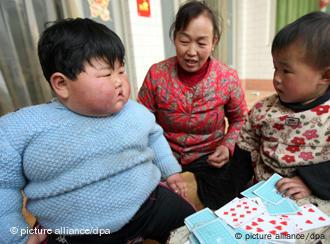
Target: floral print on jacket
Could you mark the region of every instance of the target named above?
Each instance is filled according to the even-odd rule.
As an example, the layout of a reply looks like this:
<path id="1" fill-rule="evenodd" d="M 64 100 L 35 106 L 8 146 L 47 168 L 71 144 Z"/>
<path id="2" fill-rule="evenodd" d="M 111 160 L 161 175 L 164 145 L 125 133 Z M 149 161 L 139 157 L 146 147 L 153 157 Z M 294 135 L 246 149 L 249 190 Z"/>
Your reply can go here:
<path id="1" fill-rule="evenodd" d="M 291 177 L 295 175 L 295 171 L 297 167 L 306 165 L 315 164 L 330 160 L 330 142 L 328 139 L 330 135 L 330 118 L 329 114 L 330 100 L 311 109 L 300 112 L 295 112 L 289 108 L 284 107 L 280 102 L 277 95 L 273 95 L 256 103 L 254 107 L 250 110 L 248 118 L 241 131 L 238 143 L 239 147 L 252 153 L 252 160 L 255 165 L 255 175 L 258 181 L 266 179 L 275 172 L 285 177 Z"/>
<path id="2" fill-rule="evenodd" d="M 182 164 L 188 164 L 197 159 L 203 156 L 214 152 L 217 146 L 222 145 L 227 146 L 232 154 L 236 143 L 239 131 L 243 124 L 247 109 L 244 92 L 242 88 L 236 71 L 215 59 L 211 58 L 207 72 L 203 79 L 194 86 L 190 86 L 180 81 L 177 72 L 177 61 L 175 56 L 159 63 L 155 64 L 149 69 L 139 93 L 138 100 L 148 108 L 155 114 L 157 121 L 162 127 L 173 152 Z M 227 117 L 229 125 L 226 133 L 226 128 L 225 117 Z"/>

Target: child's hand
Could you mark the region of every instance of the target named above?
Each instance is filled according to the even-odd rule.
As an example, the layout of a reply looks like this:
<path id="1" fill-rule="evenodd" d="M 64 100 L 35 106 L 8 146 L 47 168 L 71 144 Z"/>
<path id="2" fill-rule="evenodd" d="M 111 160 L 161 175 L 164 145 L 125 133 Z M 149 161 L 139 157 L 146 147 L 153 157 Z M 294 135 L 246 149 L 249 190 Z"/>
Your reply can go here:
<path id="1" fill-rule="evenodd" d="M 212 167 L 220 168 L 229 161 L 229 159 L 230 153 L 228 148 L 222 145 L 220 145 L 220 146 L 216 148 L 215 152 L 208 157 L 208 161 L 209 165 L 214 166 Z"/>
<path id="2" fill-rule="evenodd" d="M 43 242 L 47 237 L 47 235 L 45 234 L 32 234 L 34 235 L 30 235 L 28 239 L 26 244 L 39 244 Z"/>
<path id="3" fill-rule="evenodd" d="M 176 193 L 180 195 L 185 198 L 187 197 L 187 188 L 186 184 L 183 179 L 181 175 L 179 173 L 169 176 L 166 180 L 166 181 L 169 187 Z"/>
<path id="4" fill-rule="evenodd" d="M 300 177 L 296 176 L 295 177 L 289 178 L 283 178 L 277 182 L 276 186 L 279 192 L 295 200 L 298 200 L 306 197 L 310 195 L 311 195 L 311 191 L 304 183 L 301 179 Z"/>

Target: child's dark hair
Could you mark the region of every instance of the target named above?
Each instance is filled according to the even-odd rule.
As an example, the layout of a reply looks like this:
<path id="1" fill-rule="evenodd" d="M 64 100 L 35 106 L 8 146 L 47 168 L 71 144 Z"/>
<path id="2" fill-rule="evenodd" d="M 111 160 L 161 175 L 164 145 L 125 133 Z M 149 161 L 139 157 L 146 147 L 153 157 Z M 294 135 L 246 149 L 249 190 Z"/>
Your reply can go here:
<path id="1" fill-rule="evenodd" d="M 71 80 L 75 80 L 78 74 L 84 71 L 84 66 L 86 62 L 90 63 L 93 58 L 101 59 L 108 63 L 112 69 L 117 59 L 122 64 L 124 64 L 125 49 L 119 37 L 112 31 L 104 25 L 89 19 L 75 18 L 77 19 L 65 19 L 56 21 L 43 32 L 38 44 L 38 51 L 39 59 L 44 75 L 49 83 L 51 75 L 56 72 L 61 72 Z"/>
<path id="2" fill-rule="evenodd" d="M 284 50 L 294 43 L 298 42 L 302 44 L 305 51 L 304 56 L 304 61 L 309 64 L 316 68 L 321 69 L 325 68 L 330 66 L 330 15 L 326 13 L 320 12 L 312 12 L 301 17 L 295 21 L 290 24 L 286 26 L 277 33 L 273 41 L 271 49 L 272 53 Z"/>
<path id="3" fill-rule="evenodd" d="M 175 21 L 172 24 L 170 28 L 169 34 L 174 40 L 178 31 L 185 30 L 191 20 L 203 14 L 206 14 L 209 19 L 211 20 L 213 27 L 213 36 L 217 39 L 217 43 L 219 42 L 221 35 L 221 29 L 219 26 L 219 21 L 215 14 L 204 2 L 197 1 L 193 0 L 195 1 L 190 1 L 181 6 L 177 12 Z"/>

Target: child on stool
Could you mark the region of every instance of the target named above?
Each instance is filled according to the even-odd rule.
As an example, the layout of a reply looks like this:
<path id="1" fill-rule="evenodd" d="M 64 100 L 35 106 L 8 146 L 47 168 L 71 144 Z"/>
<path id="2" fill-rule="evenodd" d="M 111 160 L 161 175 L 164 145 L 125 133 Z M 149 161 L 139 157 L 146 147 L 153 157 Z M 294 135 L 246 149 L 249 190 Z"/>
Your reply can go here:
<path id="1" fill-rule="evenodd" d="M 155 122 L 155 118 L 145 107 L 129 99 L 130 89 L 124 66 L 124 47 L 119 37 L 105 26 L 88 19 L 77 18 L 58 21 L 43 32 L 38 45 L 39 58 L 45 77 L 58 97 L 49 103 L 25 108 L 0 118 L 0 243 L 37 243 L 45 239 L 45 235 L 24 235 L 19 232 L 28 228 L 21 214 L 22 200 L 20 190 L 24 190 L 28 200 L 27 209 L 37 217 L 41 227 L 55 232 L 46 238 L 48 243 L 115 243 L 125 243 L 144 238 L 154 239 L 162 243 L 166 241 L 170 231 L 182 225 L 185 217 L 193 213 L 194 209 L 181 197 L 159 184 L 162 177 L 173 190 L 185 197 L 186 187 L 179 173 L 181 168 L 173 156 L 162 130 Z M 73 231 L 85 230 L 83 234 L 55 233 L 61 229 Z M 95 230 L 111 230 L 111 235 L 98 235 Z M 19 230 L 17 234 L 9 232 L 13 226 Z M 86 235 L 86 229 L 92 233 Z"/>

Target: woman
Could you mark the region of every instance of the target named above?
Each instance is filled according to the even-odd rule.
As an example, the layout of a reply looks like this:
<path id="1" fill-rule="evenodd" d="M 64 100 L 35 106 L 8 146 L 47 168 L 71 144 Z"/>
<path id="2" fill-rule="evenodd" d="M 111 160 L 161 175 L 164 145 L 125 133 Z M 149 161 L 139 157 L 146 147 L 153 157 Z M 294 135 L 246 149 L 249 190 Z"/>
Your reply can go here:
<path id="1" fill-rule="evenodd" d="M 170 144 L 172 150 L 182 166 L 184 171 L 189 171 L 195 174 L 199 197 L 204 205 L 215 209 L 230 201 L 234 194 L 225 190 L 224 182 L 227 177 L 226 170 L 229 159 L 233 152 L 238 133 L 243 123 L 247 108 L 243 91 L 236 71 L 212 57 L 212 52 L 219 41 L 221 34 L 216 16 L 211 9 L 202 2 L 191 1 L 180 7 L 170 30 L 173 38 L 176 50 L 176 55 L 159 63 L 152 65 L 147 74 L 138 96 L 139 101 L 151 110 L 155 115 L 158 123 L 163 127 L 165 135 Z M 225 116 L 228 120 L 228 126 L 226 134 Z"/>

